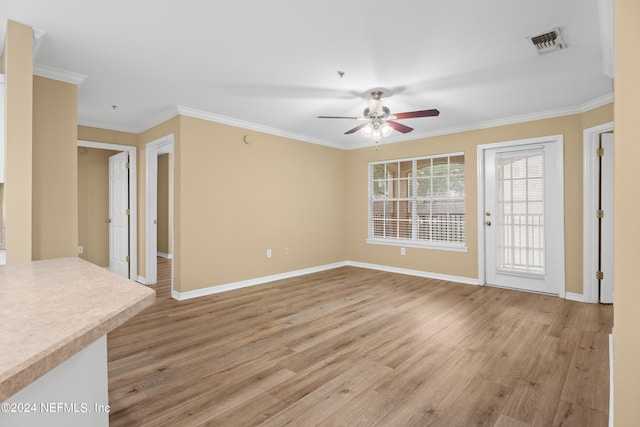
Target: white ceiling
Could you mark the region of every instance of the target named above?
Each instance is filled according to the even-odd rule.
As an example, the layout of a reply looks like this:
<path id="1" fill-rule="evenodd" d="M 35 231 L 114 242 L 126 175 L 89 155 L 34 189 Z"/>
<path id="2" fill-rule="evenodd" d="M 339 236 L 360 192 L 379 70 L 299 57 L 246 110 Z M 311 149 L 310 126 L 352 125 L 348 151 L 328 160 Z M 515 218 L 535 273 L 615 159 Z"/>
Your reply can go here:
<path id="1" fill-rule="evenodd" d="M 346 120 L 317 119 L 318 115 L 360 116 L 366 105 L 365 99 L 372 88 L 386 88 L 384 101 L 392 113 L 438 108 L 441 116 L 400 120 L 416 130 L 405 135 L 394 132 L 387 143 L 467 129 L 579 111 L 611 101 L 612 79 L 603 72 L 602 29 L 598 0 L 395 0 L 327 0 L 316 2 L 295 0 L 247 1 L 173 0 L 113 0 L 102 2 L 83 0 L 0 0 L 0 35 L 3 41 L 8 18 L 47 32 L 37 50 L 36 64 L 88 76 L 79 89 L 79 123 L 112 129 L 139 132 L 178 111 L 196 115 L 299 139 L 349 149 L 372 143 L 359 134 L 342 134 L 361 122 Z M 540 57 L 527 38 L 550 30 L 560 26 L 569 48 Z M 336 71 L 345 71 L 342 79 Z"/>

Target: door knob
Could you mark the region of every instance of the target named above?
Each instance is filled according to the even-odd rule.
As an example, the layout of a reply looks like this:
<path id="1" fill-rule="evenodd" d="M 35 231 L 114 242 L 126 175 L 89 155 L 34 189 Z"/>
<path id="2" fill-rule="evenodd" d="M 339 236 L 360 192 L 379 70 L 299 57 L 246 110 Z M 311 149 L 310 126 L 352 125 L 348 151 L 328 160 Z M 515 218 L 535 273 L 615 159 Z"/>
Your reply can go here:
<path id="1" fill-rule="evenodd" d="M 488 226 L 491 226 L 491 221 L 487 221 L 484 223 Z"/>
<path id="2" fill-rule="evenodd" d="M 105 221 L 105 222 L 110 223 L 111 223 L 111 218 L 107 218 Z"/>

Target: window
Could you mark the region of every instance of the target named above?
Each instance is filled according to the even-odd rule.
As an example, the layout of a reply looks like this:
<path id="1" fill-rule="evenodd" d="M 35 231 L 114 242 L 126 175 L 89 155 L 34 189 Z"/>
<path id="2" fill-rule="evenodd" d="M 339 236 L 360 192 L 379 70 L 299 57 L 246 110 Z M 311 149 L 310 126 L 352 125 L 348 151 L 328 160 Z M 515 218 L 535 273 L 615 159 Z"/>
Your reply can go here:
<path id="1" fill-rule="evenodd" d="M 398 160 L 369 163 L 369 205 L 368 214 L 369 230 L 368 243 L 377 243 L 465 250 L 465 202 L 464 179 L 464 153 L 453 153 L 441 155 L 420 157 Z"/>

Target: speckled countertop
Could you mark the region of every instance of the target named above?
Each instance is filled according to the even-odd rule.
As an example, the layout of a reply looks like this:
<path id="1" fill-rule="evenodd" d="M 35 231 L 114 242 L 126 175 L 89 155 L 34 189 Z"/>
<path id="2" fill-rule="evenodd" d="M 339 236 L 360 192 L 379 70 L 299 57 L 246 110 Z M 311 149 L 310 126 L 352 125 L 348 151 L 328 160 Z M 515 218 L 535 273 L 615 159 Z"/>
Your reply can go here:
<path id="1" fill-rule="evenodd" d="M 62 258 L 0 267 L 0 403 L 135 315 L 154 302 L 155 292 L 143 285 L 138 284 L 78 258 Z"/>

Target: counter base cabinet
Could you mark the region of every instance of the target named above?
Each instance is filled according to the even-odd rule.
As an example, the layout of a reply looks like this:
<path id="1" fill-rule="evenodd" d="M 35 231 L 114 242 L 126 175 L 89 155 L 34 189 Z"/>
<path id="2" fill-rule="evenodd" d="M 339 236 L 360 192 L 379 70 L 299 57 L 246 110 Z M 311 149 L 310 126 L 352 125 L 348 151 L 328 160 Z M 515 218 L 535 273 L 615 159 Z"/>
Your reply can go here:
<path id="1" fill-rule="evenodd" d="M 0 426 L 7 427 L 29 426 L 64 427 L 80 426 L 85 427 L 109 427 L 107 356 L 106 336 L 103 336 L 2 403 L 0 410 Z"/>

